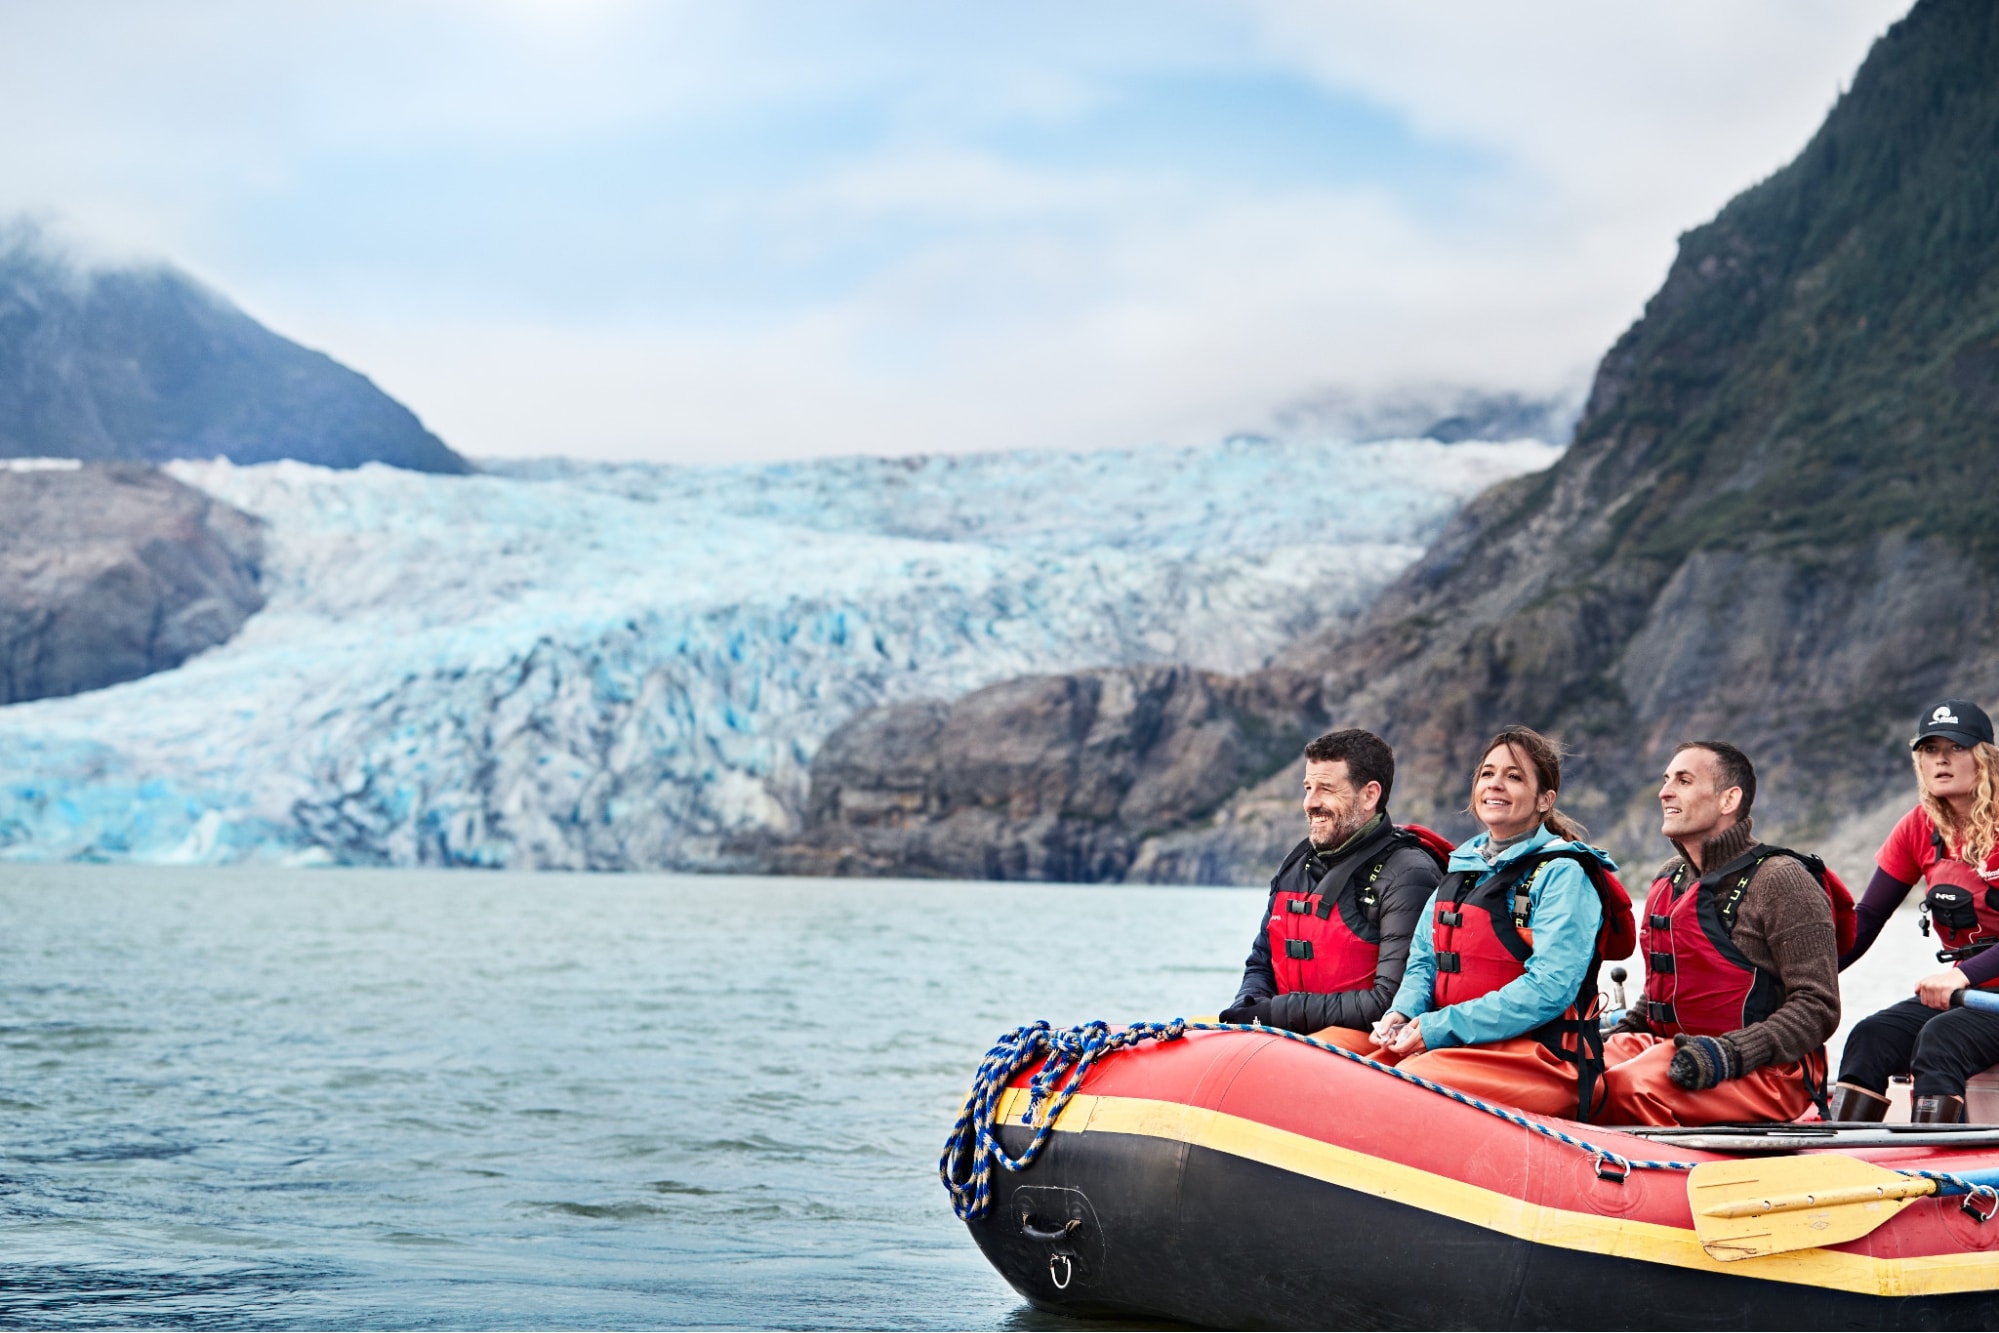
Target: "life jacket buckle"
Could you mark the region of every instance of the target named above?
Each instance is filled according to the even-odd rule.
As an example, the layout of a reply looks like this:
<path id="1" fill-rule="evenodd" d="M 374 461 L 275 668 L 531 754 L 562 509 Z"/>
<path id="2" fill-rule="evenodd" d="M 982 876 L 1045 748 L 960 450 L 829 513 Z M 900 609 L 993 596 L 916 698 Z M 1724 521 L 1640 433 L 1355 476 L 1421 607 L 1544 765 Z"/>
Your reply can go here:
<path id="1" fill-rule="evenodd" d="M 1311 960 L 1313 956 L 1313 945 L 1311 940 L 1287 939 L 1285 942 L 1286 954 L 1288 958 L 1299 960 Z"/>
<path id="2" fill-rule="evenodd" d="M 1290 898 L 1286 904 L 1287 911 L 1292 914 L 1309 914 L 1313 908 L 1308 900 L 1297 898 Z"/>
<path id="3" fill-rule="evenodd" d="M 1648 967 L 1651 972 L 1662 974 L 1671 974 L 1676 972 L 1674 955 L 1670 952 L 1654 951 L 1648 951 Z"/>
<path id="4" fill-rule="evenodd" d="M 1461 971 L 1461 961 L 1459 953 L 1452 951 L 1436 953 L 1436 970 L 1441 973 L 1457 973 Z"/>

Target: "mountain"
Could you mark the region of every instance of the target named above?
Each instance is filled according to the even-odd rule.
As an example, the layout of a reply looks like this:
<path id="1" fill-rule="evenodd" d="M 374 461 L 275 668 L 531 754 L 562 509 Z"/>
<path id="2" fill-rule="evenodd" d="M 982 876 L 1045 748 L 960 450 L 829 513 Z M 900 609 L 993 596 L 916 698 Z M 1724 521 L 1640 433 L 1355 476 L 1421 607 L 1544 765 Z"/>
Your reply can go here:
<path id="1" fill-rule="evenodd" d="M 257 583 L 264 545 L 257 521 L 144 465 L 122 463 L 87 466 L 0 466 L 0 704 L 81 693 L 178 666 L 193 655 L 228 640 L 264 602 Z"/>
<path id="2" fill-rule="evenodd" d="M 160 461 L 221 456 L 243 464 L 289 458 L 344 469 L 372 461 L 427 472 L 465 473 L 470 467 L 405 408 L 360 374 L 271 332 L 218 295 L 167 266 L 90 268 L 76 264 L 27 223 L 0 227 L 0 456 Z"/>
<path id="3" fill-rule="evenodd" d="M 1397 748 L 1396 813 L 1468 833 L 1462 807 L 1478 745 L 1500 725 L 1521 721 L 1559 735 L 1573 751 L 1562 802 L 1640 865 L 1660 852 L 1652 782 L 1679 739 L 1731 738 L 1757 759 L 1764 782 L 1756 810 L 1765 831 L 1808 841 L 1910 789 L 1904 740 L 1922 703 L 1948 693 L 1999 702 L 1999 526 L 1990 515 L 1999 437 L 1999 8 L 1984 0 L 1923 0 L 1877 44 L 1801 155 L 1684 237 L 1664 285 L 1601 362 L 1570 448 L 1551 469 L 1500 483 L 1465 509 L 1362 618 L 1305 638 L 1231 690 L 1299 701 L 1289 715 L 1263 720 L 1286 753 L 1319 728 L 1347 723 L 1379 729 Z M 1297 836 L 1294 763 L 1223 794 L 1191 785 L 1185 800 L 1126 813 L 1120 800 L 1157 764 L 1181 764 L 1192 735 L 1133 767 L 1127 786 L 999 822 L 1000 833 L 1063 847 L 1082 833 L 1127 850 L 1095 865 L 1092 877 L 1256 881 Z M 801 841 L 825 863 L 922 871 L 936 834 L 968 803 L 997 813 L 1030 795 L 990 756 L 951 757 L 955 798 L 886 752 L 856 768 L 847 735 L 834 733 Z M 1055 745 L 1080 764 L 1084 743 L 1019 706 L 986 722 L 1015 748 Z M 904 717 L 948 736 L 956 712 L 984 706 L 972 698 L 934 721 Z M 849 729 L 890 733 L 894 719 L 861 716 Z"/>
<path id="4" fill-rule="evenodd" d="M 217 461 L 166 465 L 173 478 L 261 522 L 263 608 L 231 639 L 170 671 L 82 697 L 12 705 L 0 727 L 0 857 L 216 861 L 269 858 L 379 865 L 731 869 L 760 864 L 806 825 L 808 767 L 829 732 L 878 703 L 960 696 L 1004 680 L 1101 667 L 1144 665 L 1183 685 L 1166 712 L 1200 732 L 1205 708 L 1249 724 L 1271 701 L 1226 690 L 1204 703 L 1202 679 L 1255 671 L 1288 643 L 1358 613 L 1471 495 L 1558 456 L 1549 445 L 1232 441 L 1201 448 L 823 461 L 752 468 L 500 463 L 473 477 Z M 1268 752 L 1218 736 L 1248 778 L 1275 762 Z M 1089 704 L 1106 733 L 1119 703 L 1108 695 Z"/>

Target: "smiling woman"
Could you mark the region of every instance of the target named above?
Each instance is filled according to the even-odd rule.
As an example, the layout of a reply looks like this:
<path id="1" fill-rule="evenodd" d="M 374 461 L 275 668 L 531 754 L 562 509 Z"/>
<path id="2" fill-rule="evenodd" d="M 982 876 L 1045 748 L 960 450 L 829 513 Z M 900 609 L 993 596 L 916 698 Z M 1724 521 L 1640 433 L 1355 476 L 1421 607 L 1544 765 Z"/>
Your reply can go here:
<path id="1" fill-rule="evenodd" d="M 1630 902 L 1607 855 L 1581 841 L 1583 830 L 1556 810 L 1561 778 L 1559 752 L 1553 742 L 1529 729 L 1515 726 L 1492 738 L 1473 777 L 1470 807 L 1487 830 L 1456 850 L 1418 928 L 1401 988 L 1376 1034 L 1385 1059 L 1418 1076 L 1533 1111 L 1588 1120 L 1596 1107 L 1603 1062 L 1596 975 L 1601 961 L 1628 956 L 1634 941 Z"/>

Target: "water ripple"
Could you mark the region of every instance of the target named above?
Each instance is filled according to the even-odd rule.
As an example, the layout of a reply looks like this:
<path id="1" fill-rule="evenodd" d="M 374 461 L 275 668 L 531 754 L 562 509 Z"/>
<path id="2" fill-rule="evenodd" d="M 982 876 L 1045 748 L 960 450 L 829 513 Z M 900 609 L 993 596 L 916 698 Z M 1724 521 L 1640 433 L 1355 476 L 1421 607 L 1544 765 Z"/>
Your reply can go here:
<path id="1" fill-rule="evenodd" d="M 0 926 L 11 952 L 0 986 L 0 1242 L 8 1256 L 0 1326 L 26 1328 L 1045 1327 L 989 1269 L 953 1218 L 934 1176 L 937 1151 L 971 1069 L 997 1033 L 1028 1018 L 1117 1020 L 1213 1009 L 1259 905 L 1243 892 L 588 876 L 14 866 L 0 890 Z M 1076 929 L 995 938 L 987 923 L 1102 912 L 1121 921 L 1116 962 Z"/>

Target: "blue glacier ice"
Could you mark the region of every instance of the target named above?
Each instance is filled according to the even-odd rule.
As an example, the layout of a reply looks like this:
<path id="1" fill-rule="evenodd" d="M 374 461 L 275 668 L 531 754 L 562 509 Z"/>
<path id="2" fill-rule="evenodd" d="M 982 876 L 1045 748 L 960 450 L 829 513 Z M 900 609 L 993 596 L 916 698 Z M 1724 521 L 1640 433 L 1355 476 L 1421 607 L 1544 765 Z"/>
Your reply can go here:
<path id="1" fill-rule="evenodd" d="M 626 869 L 725 867 L 732 836 L 797 829 L 813 751 L 843 719 L 881 702 L 956 695 L 1006 677 L 1103 665 L 1185 660 L 1231 673 L 1255 668 L 1293 638 L 1356 614 L 1470 496 L 1497 480 L 1550 465 L 1559 450 L 1537 441 L 1458 443 L 1234 440 L 1198 448 L 825 461 L 711 468 L 547 462 L 495 464 L 482 476 L 434 476 L 375 466 L 337 472 L 300 464 L 173 463 L 174 476 L 268 521 L 267 607 L 233 640 L 160 675 L 80 696 L 0 709 L 0 857 L 198 863 L 241 861 Z"/>

